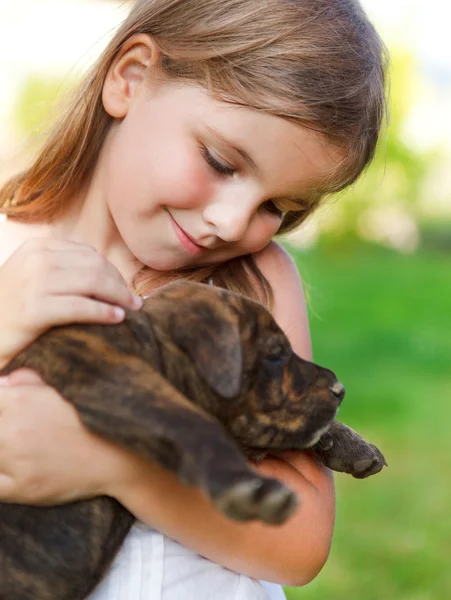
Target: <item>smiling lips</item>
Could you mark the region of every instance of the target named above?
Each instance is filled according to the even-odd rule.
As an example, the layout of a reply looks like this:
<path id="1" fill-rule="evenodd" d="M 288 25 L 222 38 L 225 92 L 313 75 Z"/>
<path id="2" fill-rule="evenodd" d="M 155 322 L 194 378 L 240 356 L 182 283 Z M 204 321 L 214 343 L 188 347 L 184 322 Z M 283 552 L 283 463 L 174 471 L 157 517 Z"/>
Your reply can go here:
<path id="1" fill-rule="evenodd" d="M 207 248 L 196 243 L 178 224 L 174 219 L 170 213 L 168 213 L 170 217 L 171 223 L 176 234 L 177 238 L 182 246 L 191 254 L 196 256 L 206 250 Z"/>

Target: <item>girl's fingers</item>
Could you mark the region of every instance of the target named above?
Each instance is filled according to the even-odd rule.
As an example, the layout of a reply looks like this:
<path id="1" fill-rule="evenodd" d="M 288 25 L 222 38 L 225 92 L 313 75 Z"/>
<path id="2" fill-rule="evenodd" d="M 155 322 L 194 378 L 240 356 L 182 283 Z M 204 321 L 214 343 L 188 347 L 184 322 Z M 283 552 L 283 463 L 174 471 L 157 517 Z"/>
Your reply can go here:
<path id="1" fill-rule="evenodd" d="M 118 270 L 110 263 L 98 254 L 91 252 L 74 250 L 61 253 L 55 257 L 56 263 L 50 273 L 48 284 L 48 293 L 58 295 L 62 294 L 79 295 L 94 297 L 105 302 L 132 309 L 139 309 L 142 304 L 141 299 L 131 293 Z"/>
<path id="2" fill-rule="evenodd" d="M 0 385 L 6 385 L 11 386 L 24 385 L 22 386 L 31 385 L 35 385 L 44 384 L 44 383 L 40 376 L 34 370 L 22 368 L 12 372 L 8 376 L 4 377 L 0 377 Z"/>
<path id="3" fill-rule="evenodd" d="M 23 244 L 0 268 L 0 315 L 2 319 L 0 342 L 0 369 L 7 365 L 9 361 L 41 334 L 53 326 L 74 323 L 97 323 L 112 324 L 121 322 L 125 316 L 124 309 L 139 310 L 143 302 L 131 293 L 118 270 L 107 260 L 89 246 L 63 240 L 43 239 L 33 239 Z"/>
<path id="4" fill-rule="evenodd" d="M 31 386 L 35 387 L 34 391 L 27 391 L 27 393 L 36 393 L 36 391 L 42 388 L 45 384 L 39 375 L 33 370 L 26 368 L 20 368 L 6 376 L 0 376 L 0 420 L 4 411 L 4 410 L 8 403 L 17 401 L 20 396 L 21 388 Z M 0 449 L 2 445 L 2 438 L 0 435 Z M 9 388 L 7 391 L 1 388 Z"/>
<path id="5" fill-rule="evenodd" d="M 19 250 L 25 255 L 22 259 L 22 264 L 26 264 L 31 276 L 45 282 L 45 294 L 55 293 L 80 294 L 98 297 L 103 301 L 133 309 L 140 308 L 140 302 L 129 290 L 125 281 L 117 268 L 90 246 L 76 242 L 54 239 L 34 239 L 24 244 Z M 78 287 L 71 289 L 71 284 Z"/>
<path id="6" fill-rule="evenodd" d="M 73 323 L 110 324 L 116 324 L 122 322 L 125 317 L 125 311 L 123 308 L 93 299 L 81 296 L 62 295 L 50 297 L 46 305 L 45 313 L 42 317 L 44 322 L 47 322 L 48 327 Z"/>
<path id="7" fill-rule="evenodd" d="M 69 269 L 65 269 L 61 268 L 53 274 L 48 284 L 49 288 L 48 293 L 52 295 L 60 296 L 65 295 L 75 295 L 95 298 L 105 303 L 116 305 L 131 309 L 139 309 L 142 304 L 141 299 L 131 293 L 125 284 L 111 276 L 108 272 L 102 272 L 98 270 L 94 270 L 88 267 Z"/>

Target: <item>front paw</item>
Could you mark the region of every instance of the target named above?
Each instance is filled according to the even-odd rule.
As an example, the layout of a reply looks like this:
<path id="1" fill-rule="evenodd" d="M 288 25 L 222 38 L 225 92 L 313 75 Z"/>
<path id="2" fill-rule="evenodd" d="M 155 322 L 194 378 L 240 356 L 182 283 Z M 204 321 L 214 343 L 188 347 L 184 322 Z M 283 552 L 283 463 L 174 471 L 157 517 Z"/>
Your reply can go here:
<path id="1" fill-rule="evenodd" d="M 212 499 L 217 508 L 231 519 L 239 521 L 259 520 L 269 524 L 280 524 L 286 521 L 294 512 L 298 504 L 297 495 L 275 479 L 263 477 L 253 474 L 249 476 L 238 480 L 225 488 L 221 493 Z"/>
<path id="2" fill-rule="evenodd" d="M 215 504 L 227 516 L 237 521 L 247 521 L 256 519 L 265 523 L 276 525 L 283 523 L 292 515 L 298 504 L 296 494 L 275 479 L 255 477 L 244 481 L 237 483 L 224 493 L 221 497 L 216 499 Z"/>
<path id="3" fill-rule="evenodd" d="M 326 466 L 334 471 L 347 473 L 356 478 L 362 479 L 380 472 L 387 464 L 383 455 L 377 447 L 366 441 L 354 431 L 341 423 L 334 421 L 329 430 L 312 449 L 321 462 Z"/>

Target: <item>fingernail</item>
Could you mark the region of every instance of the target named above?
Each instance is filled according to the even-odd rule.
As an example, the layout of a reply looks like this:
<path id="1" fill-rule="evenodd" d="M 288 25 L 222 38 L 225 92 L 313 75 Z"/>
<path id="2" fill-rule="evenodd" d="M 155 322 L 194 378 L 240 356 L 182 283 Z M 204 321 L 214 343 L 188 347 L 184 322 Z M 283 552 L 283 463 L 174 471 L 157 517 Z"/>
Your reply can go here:
<path id="1" fill-rule="evenodd" d="M 9 384 L 10 382 L 10 380 L 9 376 L 0 376 L 0 386 L 5 386 Z"/>
<path id="2" fill-rule="evenodd" d="M 134 296 L 133 297 L 133 306 L 134 308 L 139 309 L 142 307 L 143 302 L 141 297 L 136 295 Z"/>
<path id="3" fill-rule="evenodd" d="M 114 315 L 115 319 L 120 320 L 124 319 L 125 315 L 125 310 L 119 307 L 115 307 L 113 313 L 114 311 Z"/>

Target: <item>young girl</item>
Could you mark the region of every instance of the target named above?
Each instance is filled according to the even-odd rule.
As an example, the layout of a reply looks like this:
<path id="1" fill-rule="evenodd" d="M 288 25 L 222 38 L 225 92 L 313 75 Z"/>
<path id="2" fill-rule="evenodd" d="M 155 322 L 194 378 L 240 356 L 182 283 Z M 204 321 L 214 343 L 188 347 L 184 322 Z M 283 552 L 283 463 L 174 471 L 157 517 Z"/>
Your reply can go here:
<path id="1" fill-rule="evenodd" d="M 8 220 L 0 224 L 0 363 L 1 367 L 49 326 L 73 322 L 120 322 L 124 316 L 123 307 L 139 309 L 140 301 L 136 296 L 178 276 L 210 282 L 253 296 L 269 306 L 299 355 L 311 358 L 306 311 L 300 282 L 292 261 L 271 239 L 304 221 L 326 194 L 351 184 L 373 156 L 384 113 L 384 52 L 381 42 L 356 0 L 139 0 L 90 74 L 68 110 L 31 167 L 8 182 L 0 192 L 0 205 Z M 46 504 L 108 494 L 122 502 L 139 520 L 91 600 L 258 599 L 283 597 L 281 588 L 258 580 L 294 585 L 306 584 L 319 572 L 328 555 L 334 522 L 334 494 L 331 476 L 307 453 L 289 453 L 265 460 L 258 469 L 287 483 L 303 499 L 296 515 L 283 527 L 234 523 L 215 511 L 200 491 L 182 486 L 172 475 L 86 432 L 68 404 L 31 372 L 18 372 L 3 380 L 0 390 L 0 501 Z"/>

